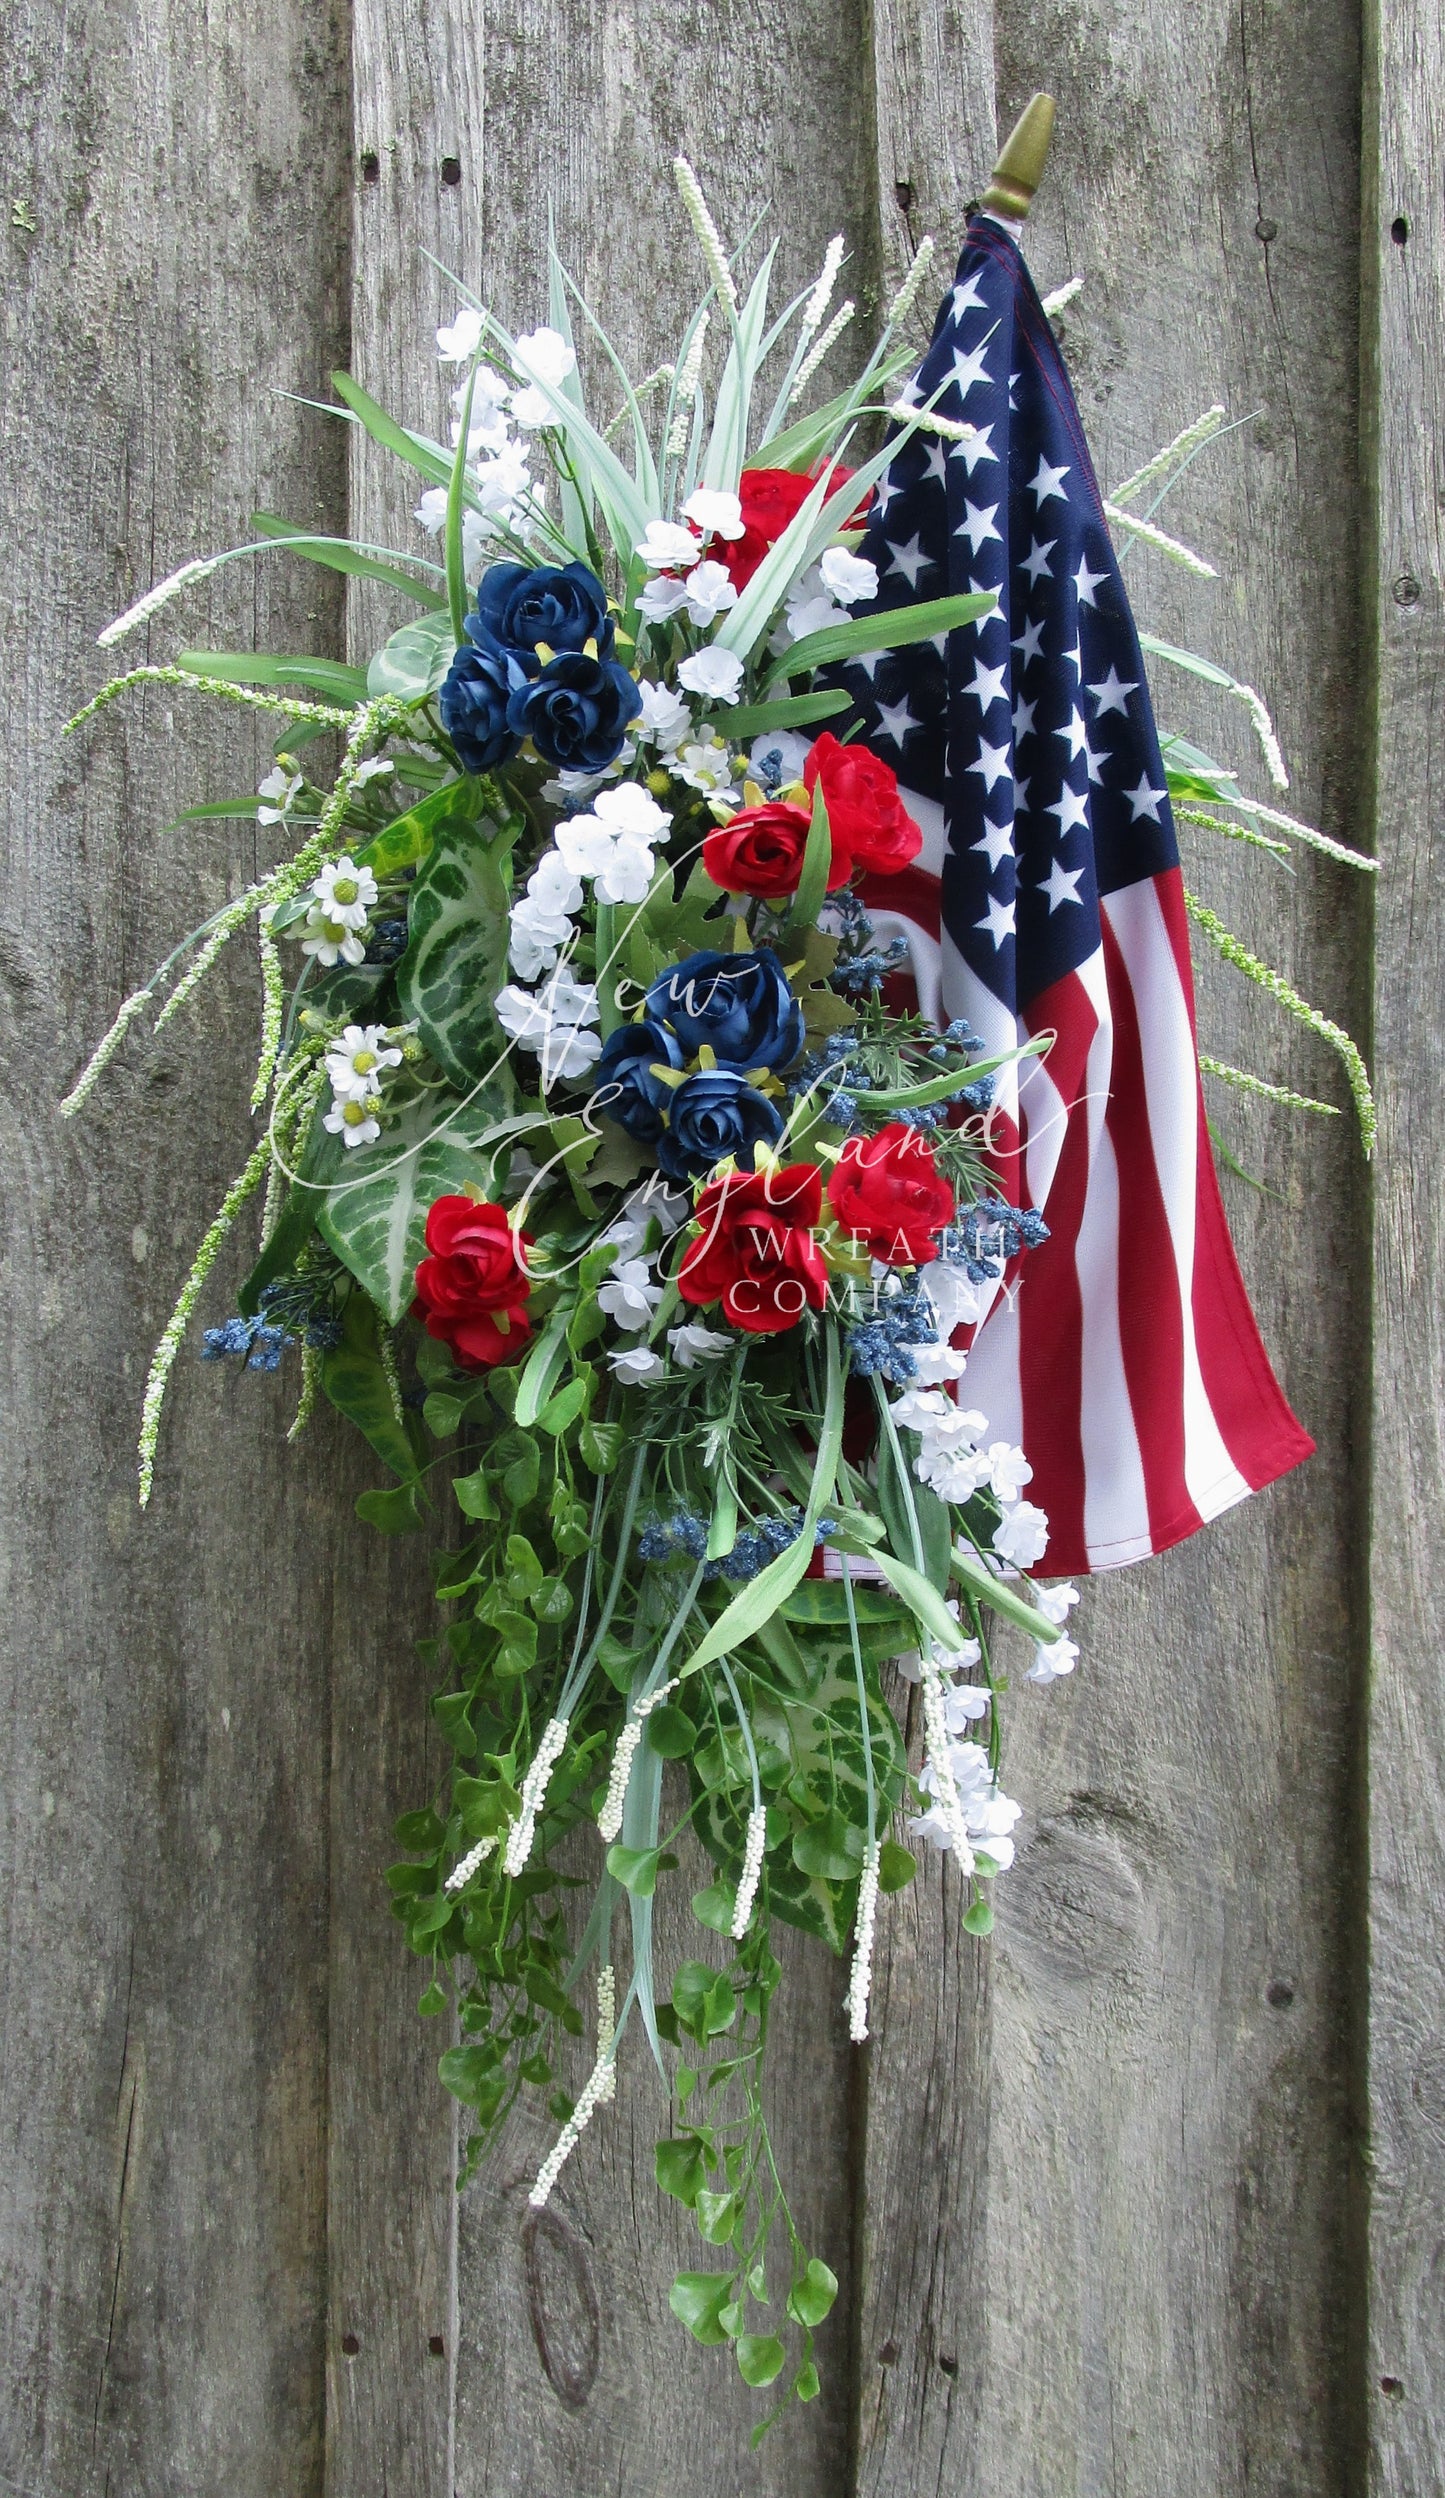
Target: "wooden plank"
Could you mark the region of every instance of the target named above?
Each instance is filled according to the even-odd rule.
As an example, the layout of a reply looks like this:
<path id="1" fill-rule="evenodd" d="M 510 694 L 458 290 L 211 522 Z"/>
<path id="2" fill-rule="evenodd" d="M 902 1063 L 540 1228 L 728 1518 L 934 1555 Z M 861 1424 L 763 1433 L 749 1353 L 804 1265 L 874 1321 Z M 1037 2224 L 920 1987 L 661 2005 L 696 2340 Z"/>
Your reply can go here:
<path id="1" fill-rule="evenodd" d="M 125 702 L 67 745 L 61 723 L 114 667 L 198 642 L 333 648 L 339 613 L 326 577 L 283 561 L 226 571 L 111 657 L 95 651 L 97 629 L 178 562 L 241 537 L 258 502 L 334 527 L 344 507 L 339 439 L 276 390 L 311 392 L 337 349 L 346 31 L 339 11 L 238 0 L 222 14 L 181 0 L 60 11 L 21 0 L 7 15 L 6 337 L 1 366 L 7 848 L 0 926 L 9 1458 L 0 1492 L 6 1597 L 4 2033 L 0 2053 L 0 2478 L 15 2492 L 313 2492 L 319 2489 L 325 2233 L 327 1619 L 315 1595 L 333 1539 L 329 1491 L 277 1450 L 292 1380 L 234 1382 L 182 1355 L 150 1515 L 136 1511 L 134 1444 L 144 1372 L 199 1235 L 249 1146 L 241 1066 L 257 1033 L 257 983 L 249 953 L 160 1042 L 128 1041 L 104 1096 L 71 1128 L 54 1107 L 113 1006 L 186 929 L 269 860 L 248 826 L 166 827 L 188 803 L 255 788 L 271 735 L 165 691 Z M 223 1316 L 240 1248 L 207 1296 L 206 1319 Z"/>
<path id="2" fill-rule="evenodd" d="M 428 1711 L 435 1678 L 416 1658 L 413 1641 L 438 1629 L 422 1539 L 389 1550 L 366 1529 L 342 1522 L 347 1570 L 367 1545 L 368 1598 L 355 1602 L 338 1576 L 332 1710 L 329 2184 L 326 2488 L 332 2498 L 451 2498 L 455 2304 L 455 2112 L 435 2073 L 444 2038 L 414 2010 L 427 1972 L 407 1951 L 380 1884 L 396 1815 L 433 1797 L 447 1758 Z M 424 253 L 478 281 L 474 246 L 481 191 L 482 121 L 480 53 L 468 12 L 425 9 L 406 0 L 365 0 L 352 11 L 353 163 L 350 371 L 389 409 L 440 440 L 448 439 L 447 370 L 438 364 L 432 331 L 455 299 Z M 354 428 L 350 434 L 350 526 L 357 536 L 407 552 L 430 551 L 412 515 L 424 483 Z M 354 583 L 347 609 L 348 653 L 363 663 L 385 633 L 416 611 L 392 594 Z"/>
<path id="3" fill-rule="evenodd" d="M 992 1945 L 960 1937 L 951 1874 L 889 1905 L 870 2078 L 860 2382 L 860 2490 L 1207 2496 L 1268 2487 L 1327 2492 L 1357 2485 L 1349 2135 L 1360 1463 L 1355 1448 L 1362 1269 L 1360 1160 L 1345 1121 L 1325 1130 L 1225 1110 L 1234 1149 L 1279 1195 L 1229 1185 L 1231 1214 L 1268 1341 L 1321 1449 L 1308 1469 L 1168 1558 L 1088 1591 L 1080 1671 L 1068 1686 L 1012 1695 L 1007 1786 L 1026 1803 L 1018 1865 L 999 1883 Z M 1065 317 L 1066 345 L 1103 475 L 1117 477 L 1217 396 L 1251 421 L 1179 494 L 1171 522 L 1225 567 L 1216 591 L 1131 563 L 1138 606 L 1163 634 L 1226 658 L 1275 702 L 1302 815 L 1351 833 L 1355 710 L 1348 516 L 1354 508 L 1356 69 L 1352 16 L 1333 0 L 1280 16 L 1254 7 L 1040 13 L 1009 1 L 999 12 L 1000 126 L 1039 84 L 1059 97 L 1059 135 L 1028 243 L 1041 283 L 1084 271 L 1087 291 Z M 1344 870 L 1308 868 L 1286 889 L 1218 851 L 1187 861 L 1191 880 L 1310 993 L 1359 1024 L 1367 904 Z M 1215 1054 L 1340 1099 L 1330 1063 L 1242 987 L 1204 967 L 1201 1030 Z M 1167 715 L 1250 766 L 1247 727 L 1185 702 L 1168 686 Z"/>
<path id="4" fill-rule="evenodd" d="M 1444 573 L 1438 433 L 1445 282 L 1445 221 L 1430 168 L 1438 158 L 1444 61 L 1439 14 L 1422 7 L 1368 11 L 1363 238 L 1366 472 L 1374 487 L 1364 558 L 1375 685 L 1374 809 L 1384 862 L 1376 932 L 1375 1037 L 1383 1117 L 1375 1209 L 1369 1769 L 1369 2259 L 1371 2487 L 1382 2498 L 1410 2498 L 1445 2482 L 1445 2328 L 1440 2293 L 1445 2072 L 1439 2050 L 1439 1972 L 1445 1957 L 1445 1789 L 1436 1683 L 1445 1610 L 1436 1548 L 1445 1468 L 1441 1420 L 1442 1319 L 1441 1108 L 1439 1020 L 1441 849 L 1438 744 L 1445 687 Z"/>

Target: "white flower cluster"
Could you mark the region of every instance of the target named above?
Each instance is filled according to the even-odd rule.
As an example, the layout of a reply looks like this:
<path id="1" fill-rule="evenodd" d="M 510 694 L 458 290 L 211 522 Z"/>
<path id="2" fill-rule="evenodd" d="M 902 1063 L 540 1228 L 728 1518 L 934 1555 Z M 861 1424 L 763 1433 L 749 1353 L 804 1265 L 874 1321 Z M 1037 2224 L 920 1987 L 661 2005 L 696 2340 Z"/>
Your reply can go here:
<path id="1" fill-rule="evenodd" d="M 559 1079 L 572 1079 L 588 1072 L 602 1051 L 600 1032 L 590 1028 L 598 1024 L 599 1014 L 595 984 L 576 982 L 561 964 L 542 988 L 535 993 L 510 983 L 499 992 L 494 1008 L 502 1027 L 518 1045 L 539 1057 L 541 1089 L 545 1092 Z"/>
<path id="2" fill-rule="evenodd" d="M 467 449 L 468 481 L 481 508 L 469 508 L 463 516 L 463 566 L 469 581 L 479 569 L 495 528 L 523 535 L 533 515 L 538 493 L 529 468 L 529 446 L 511 432 L 514 425 L 524 436 L 556 421 L 543 383 L 557 389 L 575 369 L 575 353 L 559 333 L 545 326 L 516 340 L 513 360 L 524 381 L 517 385 L 490 366 L 479 365 L 472 380 Z M 482 342 L 485 326 L 482 314 L 466 306 L 436 333 L 438 356 L 443 363 L 470 364 Z M 447 490 L 439 485 L 423 492 L 415 517 L 435 537 L 446 524 Z M 464 382 L 453 393 L 452 445 L 459 444 L 469 385 Z"/>
<path id="3" fill-rule="evenodd" d="M 1027 1671 L 1026 1679 L 1041 1685 L 1047 1685 L 1070 1674 L 1074 1669 L 1079 1653 L 1077 1643 L 1066 1635 L 1050 1640 L 1036 1642 L 1034 1661 Z M 1062 1629 L 1070 1611 L 1079 1601 L 1079 1590 L 1071 1583 L 1063 1583 L 1047 1588 L 1035 1588 L 1032 1599 L 1046 1620 Z"/>
<path id="4" fill-rule="evenodd" d="M 649 1221 L 656 1218 L 665 1239 L 678 1229 L 691 1210 L 687 1193 L 643 1183 L 625 1203 L 621 1216 L 598 1240 L 615 1248 L 611 1273 L 598 1290 L 598 1305 L 623 1333 L 638 1339 L 650 1328 L 665 1291 L 653 1276 L 656 1253 L 645 1246 Z M 695 1322 L 683 1322 L 668 1329 L 667 1341 L 679 1368 L 691 1369 L 727 1354 L 734 1340 L 730 1335 Z M 614 1373 L 627 1384 L 649 1384 L 665 1375 L 667 1364 L 662 1355 L 640 1340 L 614 1349 L 607 1358 Z"/>
<path id="5" fill-rule="evenodd" d="M 874 563 L 837 546 L 827 549 L 819 563 L 808 570 L 787 594 L 784 621 L 785 645 L 848 620 L 848 608 L 877 598 L 878 574 Z"/>
<path id="6" fill-rule="evenodd" d="M 536 1820 L 542 1809 L 553 1770 L 564 1749 L 569 1729 L 569 1719 L 555 1716 L 548 1721 L 520 1792 L 520 1810 L 508 1833 L 504 1871 L 513 1878 L 524 1871 L 531 1854 Z"/>
<path id="7" fill-rule="evenodd" d="M 972 1872 L 976 1852 L 986 1853 L 998 1871 L 1008 1870 L 1015 1854 L 1012 1832 L 1023 1809 L 1003 1792 L 992 1776 L 986 1746 L 965 1736 L 963 1729 L 987 1707 L 990 1695 L 978 1686 L 953 1684 L 944 1677 L 978 1662 L 978 1642 L 968 1641 L 953 1656 L 934 1655 L 922 1672 L 927 1753 L 918 1782 L 931 1801 L 924 1813 L 909 1823 L 910 1834 L 954 1852 L 964 1873 Z"/>
<path id="8" fill-rule="evenodd" d="M 1005 1565 L 1018 1570 L 1040 1559 L 1049 1537 L 1046 1513 L 1020 1496 L 1033 1471 L 1021 1449 L 999 1439 L 984 1448 L 979 1443 L 988 1426 L 983 1414 L 962 1408 L 940 1387 L 909 1388 L 890 1407 L 896 1424 L 919 1435 L 921 1446 L 913 1471 L 944 1500 L 961 1504 L 988 1485 L 1004 1510 L 992 1538 L 994 1551 Z M 959 1357 L 937 1347 L 934 1361 L 958 1362 Z M 929 1365 L 929 1348 L 921 1348 L 924 1364 Z"/>
<path id="9" fill-rule="evenodd" d="M 382 1107 L 381 1080 L 387 1070 L 402 1063 L 404 1052 L 393 1044 L 393 1034 L 383 1025 L 349 1025 L 329 1046 L 323 1063 L 332 1088 L 332 1105 L 322 1121 L 327 1132 L 340 1135 L 347 1149 L 373 1142 L 381 1133 L 377 1114 Z"/>

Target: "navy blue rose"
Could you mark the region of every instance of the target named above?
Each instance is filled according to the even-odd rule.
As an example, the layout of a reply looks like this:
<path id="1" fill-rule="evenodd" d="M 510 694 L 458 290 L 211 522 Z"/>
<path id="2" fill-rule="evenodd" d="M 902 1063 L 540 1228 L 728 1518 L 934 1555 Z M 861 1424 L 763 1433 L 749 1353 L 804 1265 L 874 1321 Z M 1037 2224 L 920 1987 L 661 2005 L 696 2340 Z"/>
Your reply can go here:
<path id="1" fill-rule="evenodd" d="M 649 1072 L 655 1064 L 680 1070 L 683 1056 L 673 1037 L 661 1026 L 645 1021 L 621 1026 L 606 1040 L 594 1071 L 593 1106 L 624 1127 L 639 1142 L 655 1146 L 664 1133 L 663 1112 L 668 1106 L 672 1088 Z"/>
<path id="2" fill-rule="evenodd" d="M 783 1133 L 784 1119 L 776 1104 L 745 1078 L 728 1070 L 696 1072 L 669 1094 L 667 1128 L 656 1143 L 658 1161 L 664 1173 L 673 1180 L 703 1177 L 727 1156 L 734 1156 L 745 1170 L 753 1169 L 753 1144 L 775 1145 Z"/>
<path id="3" fill-rule="evenodd" d="M 508 708 L 519 687 L 525 690 L 525 679 L 514 661 L 492 644 L 465 642 L 458 648 L 438 696 L 441 719 L 465 773 L 482 774 L 509 760 L 517 750 L 520 734 L 509 725 Z"/>
<path id="4" fill-rule="evenodd" d="M 575 561 L 564 567 L 531 567 L 516 563 L 492 564 L 481 578 L 474 611 L 466 627 L 476 641 L 492 641 L 516 660 L 530 679 L 545 664 L 536 651 L 539 643 L 555 653 L 584 652 L 589 642 L 596 646 L 591 655 L 605 661 L 612 656 L 614 627 L 603 586 L 591 569 Z"/>
<path id="5" fill-rule="evenodd" d="M 687 957 L 652 984 L 645 997 L 648 1016 L 673 1032 L 687 1058 L 709 1047 L 722 1067 L 784 1069 L 801 1053 L 804 1037 L 803 1016 L 776 955 L 767 951 L 733 953 L 701 951 Z"/>
<path id="6" fill-rule="evenodd" d="M 564 653 L 545 665 L 532 683 L 522 682 L 513 693 L 507 711 L 508 725 L 516 737 L 530 737 L 539 756 L 557 768 L 601 770 L 616 758 L 624 742 L 626 727 L 642 708 L 637 683 L 618 662 L 593 659 L 581 653 Z"/>

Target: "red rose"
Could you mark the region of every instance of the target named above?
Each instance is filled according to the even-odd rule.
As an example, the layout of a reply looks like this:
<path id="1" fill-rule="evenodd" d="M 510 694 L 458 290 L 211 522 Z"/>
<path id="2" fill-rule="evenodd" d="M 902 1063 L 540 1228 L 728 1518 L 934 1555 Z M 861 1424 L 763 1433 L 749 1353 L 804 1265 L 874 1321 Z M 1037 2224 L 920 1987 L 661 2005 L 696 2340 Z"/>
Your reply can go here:
<path id="1" fill-rule="evenodd" d="M 532 1286 L 524 1261 L 532 1241 L 511 1227 L 504 1207 L 458 1195 L 436 1198 L 428 1213 L 425 1236 L 429 1254 L 416 1268 L 413 1314 L 424 1323 L 429 1334 L 449 1344 L 464 1366 L 485 1368 L 499 1364 L 520 1350 L 531 1333 L 525 1307 Z"/>
<path id="2" fill-rule="evenodd" d="M 884 761 L 861 744 L 842 744 L 826 731 L 815 740 L 804 767 L 804 781 L 811 794 L 821 776 L 836 859 L 841 850 L 858 867 L 881 873 L 897 872 L 914 861 L 922 845 L 922 830 L 902 806 L 895 774 Z"/>
<path id="3" fill-rule="evenodd" d="M 799 884 L 810 826 L 810 810 L 778 799 L 741 810 L 703 841 L 703 867 L 713 883 L 728 892 L 768 898 L 794 894 Z M 835 842 L 829 890 L 845 884 L 851 869 L 851 861 Z"/>
<path id="4" fill-rule="evenodd" d="M 801 473 L 780 469 L 744 469 L 738 484 L 744 535 L 718 548 L 734 586 L 741 592 L 807 498 L 817 480 Z"/>
<path id="5" fill-rule="evenodd" d="M 933 1148 L 925 1136 L 896 1120 L 870 1138 L 849 1138 L 828 1184 L 828 1197 L 841 1227 L 878 1259 L 893 1266 L 921 1265 L 938 1257 L 936 1235 L 951 1219 L 955 1209 L 954 1191 L 937 1170 Z"/>
<path id="6" fill-rule="evenodd" d="M 721 1301 L 726 1318 L 749 1334 L 781 1332 L 797 1324 L 805 1307 L 823 1308 L 826 1300 L 827 1270 L 813 1236 L 822 1208 L 821 1173 L 816 1165 L 801 1164 L 748 1174 L 736 1173 L 710 1182 L 697 1205 L 698 1234 L 685 1254 L 677 1279 L 681 1298 L 698 1307 Z"/>

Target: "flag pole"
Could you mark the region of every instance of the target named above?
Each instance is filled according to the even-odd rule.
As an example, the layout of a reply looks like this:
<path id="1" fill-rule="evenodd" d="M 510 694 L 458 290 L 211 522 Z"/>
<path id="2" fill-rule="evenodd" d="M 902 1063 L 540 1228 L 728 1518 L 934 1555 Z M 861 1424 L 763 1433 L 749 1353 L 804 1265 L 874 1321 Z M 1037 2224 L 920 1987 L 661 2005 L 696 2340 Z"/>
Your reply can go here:
<path id="1" fill-rule="evenodd" d="M 1055 99 L 1040 91 L 1029 100 L 1000 153 L 979 206 L 985 212 L 1021 221 L 1026 218 L 1043 175 L 1055 119 Z"/>

